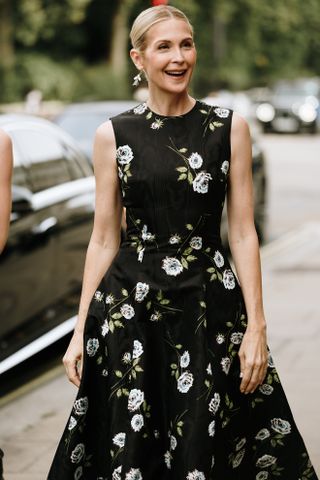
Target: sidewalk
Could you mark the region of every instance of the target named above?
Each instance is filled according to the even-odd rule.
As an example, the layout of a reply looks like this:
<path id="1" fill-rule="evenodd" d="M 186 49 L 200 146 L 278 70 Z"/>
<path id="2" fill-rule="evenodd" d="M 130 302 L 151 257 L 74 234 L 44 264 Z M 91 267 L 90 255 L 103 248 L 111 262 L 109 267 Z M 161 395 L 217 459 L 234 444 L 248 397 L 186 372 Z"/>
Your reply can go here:
<path id="1" fill-rule="evenodd" d="M 319 379 L 320 319 L 319 273 L 320 269 L 320 223 L 305 225 L 264 247 L 261 252 L 263 273 L 264 303 L 267 321 L 268 343 L 283 386 L 298 427 L 303 437 L 315 469 L 320 477 L 320 436 L 319 432 L 320 418 L 320 383 Z M 0 444 L 4 451 L 5 480 L 45 480 L 55 449 L 70 412 L 77 390 L 67 379 L 62 365 L 49 372 L 36 381 L 33 389 L 7 404 L 0 409 Z"/>

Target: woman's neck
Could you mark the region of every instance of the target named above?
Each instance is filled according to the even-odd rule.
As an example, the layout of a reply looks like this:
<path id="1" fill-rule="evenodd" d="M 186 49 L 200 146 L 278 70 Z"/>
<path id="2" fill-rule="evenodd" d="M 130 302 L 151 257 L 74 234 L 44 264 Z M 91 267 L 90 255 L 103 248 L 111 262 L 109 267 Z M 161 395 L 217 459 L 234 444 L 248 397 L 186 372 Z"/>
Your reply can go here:
<path id="1" fill-rule="evenodd" d="M 164 116 L 179 115 L 183 114 L 190 110 L 195 104 L 195 99 L 190 96 L 186 91 L 180 94 L 172 94 L 157 92 L 153 92 L 149 88 L 149 96 L 146 102 L 148 106 L 152 111 Z"/>

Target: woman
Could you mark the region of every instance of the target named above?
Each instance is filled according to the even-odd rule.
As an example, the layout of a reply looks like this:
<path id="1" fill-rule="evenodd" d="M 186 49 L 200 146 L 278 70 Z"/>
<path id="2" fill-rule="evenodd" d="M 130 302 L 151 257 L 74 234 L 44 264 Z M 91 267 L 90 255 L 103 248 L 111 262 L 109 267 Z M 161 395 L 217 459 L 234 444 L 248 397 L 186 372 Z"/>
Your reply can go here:
<path id="1" fill-rule="evenodd" d="M 0 206 L 0 253 L 1 253 L 5 245 L 7 239 L 9 228 L 11 208 L 11 181 L 13 164 L 12 145 L 10 137 L 0 128 L 0 199 L 1 197 Z"/>
<path id="2" fill-rule="evenodd" d="M 196 52 L 191 25 L 183 13 L 174 7 L 160 6 L 145 10 L 136 18 L 131 31 L 131 57 L 139 71 L 133 82 L 138 85 L 142 70 L 148 80 L 149 96 L 147 101 L 101 125 L 96 133 L 94 153 L 97 199 L 93 232 L 88 249 L 79 314 L 74 334 L 63 360 L 69 380 L 80 387 L 48 475 L 49 480 L 78 479 L 169 479 L 179 480 L 232 479 L 261 480 L 277 476 L 284 479 L 317 478 L 293 418 L 266 342 L 266 323 L 262 302 L 259 250 L 253 217 L 250 134 L 246 120 L 230 109 L 212 107 L 189 96 L 188 88 L 196 60 Z M 230 246 L 239 279 L 235 277 L 220 239 L 220 219 L 227 191 Z M 127 236 L 118 248 L 122 204 L 126 207 Z"/>

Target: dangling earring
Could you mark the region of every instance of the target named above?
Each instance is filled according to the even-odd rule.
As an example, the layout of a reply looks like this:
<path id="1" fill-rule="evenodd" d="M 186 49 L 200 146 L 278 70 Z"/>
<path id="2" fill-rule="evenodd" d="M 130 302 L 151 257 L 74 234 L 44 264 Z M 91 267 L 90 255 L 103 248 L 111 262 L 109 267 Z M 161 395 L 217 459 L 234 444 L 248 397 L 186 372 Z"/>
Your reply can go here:
<path id="1" fill-rule="evenodd" d="M 141 72 L 140 70 L 139 72 L 134 78 L 134 80 L 132 84 L 134 86 L 138 86 L 141 81 L 142 81 Z"/>

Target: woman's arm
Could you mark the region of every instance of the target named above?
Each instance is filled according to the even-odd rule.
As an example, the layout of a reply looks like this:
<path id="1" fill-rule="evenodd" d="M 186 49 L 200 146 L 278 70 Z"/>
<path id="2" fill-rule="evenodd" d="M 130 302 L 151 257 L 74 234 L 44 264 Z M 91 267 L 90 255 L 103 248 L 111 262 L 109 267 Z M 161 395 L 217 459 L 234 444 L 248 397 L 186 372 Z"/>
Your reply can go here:
<path id="1" fill-rule="evenodd" d="M 89 243 L 86 256 L 78 317 L 70 344 L 63 358 L 69 380 L 77 386 L 80 384 L 82 364 L 78 373 L 76 365 L 77 361 L 82 359 L 83 337 L 84 326 L 90 302 L 103 276 L 110 265 L 119 248 L 120 242 L 122 207 L 121 195 L 118 180 L 118 175 L 116 163 L 116 144 L 111 121 L 107 121 L 98 128 L 95 136 L 93 157 L 96 186 L 95 212 L 93 230 Z"/>
<path id="2" fill-rule="evenodd" d="M 11 208 L 11 184 L 13 164 L 12 143 L 10 137 L 2 130 L 0 130 L 0 253 L 1 253 L 5 245 L 7 238 L 9 229 Z"/>
<path id="3" fill-rule="evenodd" d="M 262 290 L 261 268 L 258 238 L 254 222 L 254 209 L 252 171 L 252 143 L 248 123 L 234 111 L 230 134 L 231 152 L 230 172 L 227 196 L 228 226 L 228 235 L 230 248 L 243 294 L 247 312 L 247 328 L 239 352 L 243 377 L 240 387 L 241 391 L 253 392 L 260 382 L 260 385 L 264 378 L 267 366 L 267 350 L 266 331 L 267 327 L 263 309 Z"/>

